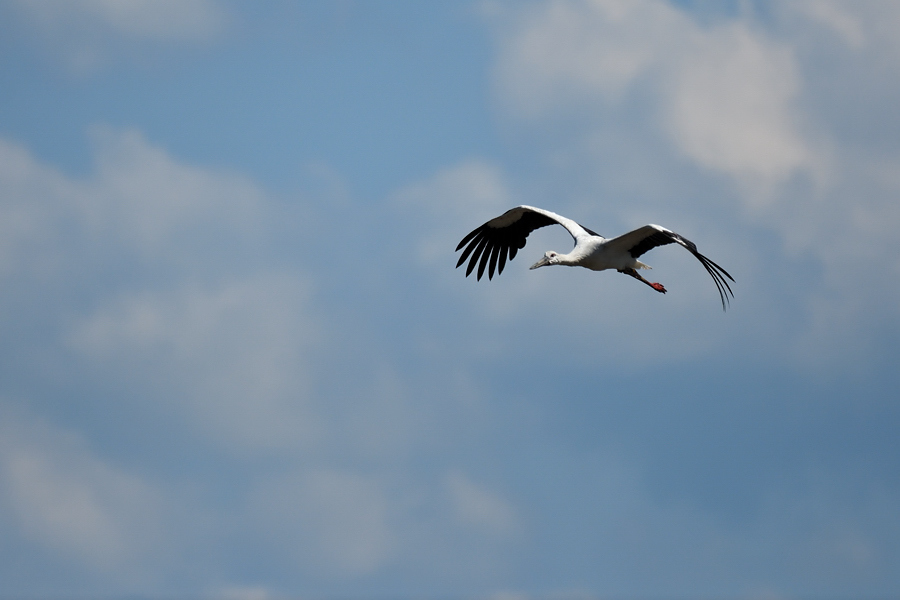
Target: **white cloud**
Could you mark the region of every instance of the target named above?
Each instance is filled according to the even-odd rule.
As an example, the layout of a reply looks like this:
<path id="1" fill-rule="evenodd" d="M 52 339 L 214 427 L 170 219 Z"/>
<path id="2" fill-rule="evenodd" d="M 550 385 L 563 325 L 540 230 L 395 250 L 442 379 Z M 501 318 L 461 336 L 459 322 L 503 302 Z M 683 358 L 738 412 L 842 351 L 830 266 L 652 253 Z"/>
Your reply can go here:
<path id="1" fill-rule="evenodd" d="M 670 141 L 695 163 L 743 181 L 758 181 L 765 185 L 779 182 L 798 171 L 813 169 L 816 162 L 813 150 L 800 131 L 794 103 L 800 85 L 790 48 L 765 37 L 760 31 L 740 22 L 703 27 L 666 2 L 651 0 L 624 2 L 617 0 L 572 1 L 557 0 L 527 10 L 503 33 L 497 68 L 499 92 L 504 101 L 522 114 L 545 117 L 559 111 L 597 112 L 630 100 L 630 88 L 649 84 L 656 91 L 662 128 L 670 133 Z"/>
<path id="2" fill-rule="evenodd" d="M 344 470 L 319 468 L 292 475 L 286 475 L 254 490 L 254 509 L 271 530 L 271 537 L 284 543 L 286 553 L 294 557 L 303 568 L 323 571 L 330 575 L 355 576 L 373 572 L 394 557 L 396 539 L 389 520 L 389 499 L 379 479 Z"/>
<path id="3" fill-rule="evenodd" d="M 201 169 L 177 162 L 160 149 L 149 144 L 136 131 L 116 131 L 100 127 L 92 131 L 96 146 L 96 172 L 85 178 L 72 178 L 41 162 L 20 146 L 0 139 L 0 227 L 3 234 L 0 244 L 0 272 L 45 272 L 53 269 L 72 268 L 71 260 L 85 259 L 93 252 L 107 253 L 111 244 L 120 252 L 136 253 L 139 260 L 157 261 L 164 260 L 177 269 L 186 258 L 185 246 L 192 247 L 193 260 L 202 260 L 205 247 L 216 249 L 221 247 L 220 235 L 226 231 L 239 241 L 259 232 L 263 193 L 245 178 L 227 173 Z"/>
<path id="4" fill-rule="evenodd" d="M 897 3 L 874 0 L 859 0 L 851 3 L 832 0 L 806 0 L 798 2 L 772 4 L 775 13 L 778 17 L 778 24 L 785 28 L 785 32 L 801 44 L 811 43 L 826 51 L 834 40 L 839 40 L 852 56 L 866 59 L 866 65 L 859 73 L 873 73 L 885 68 L 896 71 L 897 59 L 900 54 L 900 42 L 895 34 L 900 21 L 900 7 Z M 841 55 L 838 50 L 831 58 Z M 832 70 L 829 75 L 837 75 Z"/>
<path id="5" fill-rule="evenodd" d="M 585 92 L 611 100 L 620 98 L 625 89 L 656 60 L 653 44 L 663 42 L 650 37 L 661 34 L 667 39 L 673 22 L 679 15 L 664 4 L 655 5 L 644 2 L 623 2 L 613 0 L 592 2 L 552 2 L 535 5 L 523 11 L 505 34 L 499 53 L 497 74 L 501 93 L 512 108 L 524 116 L 536 117 L 553 109 L 556 104 L 573 102 L 582 105 L 578 97 Z M 635 27 L 644 30 L 651 41 L 635 35 Z"/>
<path id="6" fill-rule="evenodd" d="M 306 353 L 319 335 L 306 315 L 306 286 L 290 277 L 261 277 L 209 289 L 188 288 L 169 293 L 126 296 L 73 325 L 69 340 L 72 347 L 89 356 L 97 367 L 125 367 L 128 377 L 140 380 L 164 398 L 171 398 L 171 409 L 187 411 L 192 423 L 227 448 L 281 448 L 310 442 L 315 436 L 319 425 L 308 407 L 309 379 Z"/>
<path id="7" fill-rule="evenodd" d="M 860 18 L 852 13 L 853 5 L 829 0 L 811 0 L 803 2 L 798 2 L 791 8 L 824 25 L 836 33 L 845 43 L 854 48 L 861 48 L 866 42 L 866 33 Z"/>
<path id="8" fill-rule="evenodd" d="M 110 574 L 117 572 L 121 575 L 139 570 L 140 557 L 151 549 L 157 549 L 164 537 L 160 528 L 163 504 L 158 492 L 139 478 L 105 462 L 91 451 L 80 436 L 27 417 L 1 406 L 3 410 L 0 425 L 0 505 L 2 512 L 29 541 L 62 554 L 84 566 Z"/>
<path id="9" fill-rule="evenodd" d="M 23 0 L 16 3 L 21 10 L 44 26 L 56 31 L 64 31 L 66 27 L 94 27 L 126 37 L 156 40 L 199 41 L 206 40 L 219 33 L 226 24 L 226 18 L 220 6 L 210 0 L 131 0 L 124 2 L 113 0 L 74 0 L 66 2 L 35 2 Z"/>
<path id="10" fill-rule="evenodd" d="M 56 171 L 38 163 L 26 150 L 0 138 L 0 275 L 20 270 L 34 270 L 34 262 L 39 262 L 51 228 L 57 224 L 62 212 L 71 212 L 59 206 L 57 200 L 62 195 L 68 194 L 68 181 Z"/>
<path id="11" fill-rule="evenodd" d="M 813 166 L 814 157 L 807 143 L 799 134 L 792 105 L 799 91 L 799 78 L 790 48 L 763 39 L 744 25 L 719 26 L 708 32 L 693 31 L 689 50 L 669 70 L 670 81 L 663 92 L 667 128 L 680 149 L 699 165 L 728 174 L 746 183 L 760 182 L 769 185 L 783 181 L 793 173 Z"/>
<path id="12" fill-rule="evenodd" d="M 21 29 L 29 31 L 28 25 L 33 25 L 41 44 L 50 54 L 76 74 L 87 74 L 124 58 L 135 60 L 145 57 L 148 47 L 160 47 L 177 45 L 209 43 L 221 36 L 228 26 L 229 18 L 221 4 L 212 0 L 72 0 L 64 2 L 53 2 L 18 0 L 12 4 L 24 18 Z"/>
<path id="13" fill-rule="evenodd" d="M 297 273 L 257 270 L 253 276 L 231 273 L 225 256 L 247 261 L 260 256 L 251 241 L 262 239 L 267 198 L 246 178 L 185 165 L 147 142 L 137 132 L 96 129 L 96 170 L 84 178 L 71 178 L 42 163 L 14 144 L 0 141 L 0 276 L 24 278 L 39 290 L 93 282 L 97 287 L 87 307 L 58 307 L 53 318 L 63 320 L 67 345 L 88 360 L 84 365 L 96 372 L 114 369 L 125 380 L 141 381 L 140 387 L 172 399 L 169 408 L 183 413 L 196 427 L 229 448 L 275 448 L 309 441 L 317 428 L 306 404 L 309 395 L 308 350 L 321 340 L 310 316 L 310 283 Z M 111 284 L 106 278 L 125 263 L 130 273 L 162 273 L 162 277 L 149 277 L 136 291 L 131 284 Z"/>
<path id="14" fill-rule="evenodd" d="M 515 205 L 502 172 L 498 167 L 484 160 L 470 159 L 442 169 L 424 181 L 411 183 L 393 194 L 393 206 L 403 219 L 412 217 L 416 227 L 416 257 L 422 264 L 437 265 L 470 229 L 474 228 L 473 220 L 492 218 Z"/>
<path id="15" fill-rule="evenodd" d="M 832 363 L 843 363 L 845 367 L 855 363 L 848 356 L 864 357 L 876 352 L 882 335 L 897 322 L 900 307 L 893 299 L 900 297 L 900 255 L 897 251 L 896 231 L 900 224 L 900 204 L 896 199 L 900 193 L 900 158 L 866 154 L 862 156 L 846 153 L 842 158 L 843 169 L 834 176 L 835 182 L 828 191 L 806 202 L 790 199 L 783 202 L 776 213 L 767 215 L 784 238 L 788 253 L 814 258 L 821 267 L 821 284 L 808 291 L 806 303 L 808 327 L 795 342 L 794 353 L 804 362 L 814 362 L 825 357 Z"/>
<path id="16" fill-rule="evenodd" d="M 243 586 L 237 585 L 218 588 L 208 594 L 208 597 L 212 599 L 233 600 L 271 600 L 285 597 L 275 593 L 263 586 Z"/>
<path id="17" fill-rule="evenodd" d="M 492 594 L 488 596 L 488 600 L 528 600 L 532 597 L 526 594 L 518 592 L 504 591 L 500 591 Z"/>
<path id="18" fill-rule="evenodd" d="M 9 303 L 0 303 L 0 327 L 26 317 L 48 324 L 54 338 L 40 343 L 47 362 L 73 377 L 75 387 L 98 394 L 94 407 L 115 403 L 124 413 L 122 428 L 143 428 L 128 419 L 134 409 L 170 424 L 174 443 L 216 455 L 216 461 L 267 461 L 276 456 L 285 467 L 285 477 L 251 474 L 249 507 L 240 500 L 209 500 L 209 514 L 192 498 L 206 490 L 176 491 L 199 528 L 172 540 L 171 554 L 218 539 L 214 529 L 227 519 L 239 533 L 285 557 L 287 568 L 327 581 L 376 573 L 402 556 L 430 556 L 431 536 L 412 552 L 422 530 L 445 531 L 446 511 L 433 519 L 402 514 L 403 530 L 393 523 L 397 513 L 409 508 L 418 486 L 405 480 L 392 495 L 390 479 L 332 465 L 334 456 L 370 462 L 405 459 L 412 445 L 433 432 L 435 413 L 458 417 L 456 389 L 443 389 L 440 382 L 456 380 L 437 368 L 424 385 L 406 371 L 394 369 L 391 345 L 374 344 L 352 321 L 336 323 L 315 308 L 312 279 L 289 267 L 275 268 L 265 241 L 276 227 L 272 199 L 242 177 L 184 164 L 133 132 L 95 131 L 95 169 L 82 176 L 65 175 L 11 142 L 0 143 L 0 211 L 7 216 L 0 277 L 29 294 L 52 298 L 48 306 L 18 310 Z M 473 162 L 441 180 L 478 202 L 506 204 L 505 189 L 496 169 Z M 117 553 L 119 529 L 102 513 L 103 501 L 77 505 L 96 522 L 100 562 Z M 236 596 L 258 597 L 270 594 L 269 588 L 226 578 L 223 583 L 203 588 Z M 42 481 L 50 477 L 37 468 L 15 471 L 22 482 Z M 438 486 L 423 512 L 446 506 L 446 490 Z M 77 302 L 58 290 L 86 289 Z M 235 466 L 237 482 L 249 470 L 244 463 Z"/>
<path id="19" fill-rule="evenodd" d="M 246 178 L 225 172 L 203 169 L 179 163 L 161 149 L 150 145 L 138 131 L 118 131 L 99 126 L 92 131 L 96 146 L 96 175 L 82 204 L 94 232 L 116 233 L 124 244 L 134 244 L 145 254 L 158 255 L 177 242 L 184 243 L 197 233 L 198 225 L 210 229 L 230 229 L 237 234 L 258 233 L 260 210 L 264 201 L 263 193 Z"/>
<path id="20" fill-rule="evenodd" d="M 474 527 L 491 534 L 509 534 L 515 530 L 518 520 L 515 509 L 512 504 L 495 493 L 473 482 L 462 472 L 457 470 L 448 473 L 444 480 L 445 488 L 449 496 L 456 518 L 465 525 Z"/>

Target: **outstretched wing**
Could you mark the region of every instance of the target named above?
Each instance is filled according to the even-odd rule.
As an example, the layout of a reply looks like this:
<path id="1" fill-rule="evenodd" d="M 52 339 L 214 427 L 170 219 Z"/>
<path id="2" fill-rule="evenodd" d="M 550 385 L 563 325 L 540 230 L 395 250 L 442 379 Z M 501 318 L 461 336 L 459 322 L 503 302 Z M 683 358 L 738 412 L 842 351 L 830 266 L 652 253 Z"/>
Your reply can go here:
<path id="1" fill-rule="evenodd" d="M 467 277 L 478 263 L 477 279 L 480 280 L 487 265 L 489 279 L 492 279 L 495 269 L 498 268 L 498 274 L 502 272 L 507 260 L 512 260 L 520 249 L 525 246 L 527 236 L 536 229 L 554 224 L 559 224 L 566 228 L 577 243 L 580 237 L 589 237 L 595 234 L 571 220 L 546 210 L 527 206 L 520 206 L 509 210 L 472 231 L 457 246 L 456 251 L 465 248 L 457 263 L 457 268 L 470 258 L 466 273 Z"/>
<path id="2" fill-rule="evenodd" d="M 664 245 L 676 243 L 682 246 L 692 253 L 703 265 L 714 281 L 720 294 L 723 310 L 725 309 L 729 293 L 733 299 L 733 293 L 726 278 L 734 282 L 730 274 L 714 262 L 698 252 L 696 245 L 682 236 L 661 226 L 650 224 L 607 241 L 606 245 L 616 251 L 626 252 L 636 259 L 653 248 Z"/>

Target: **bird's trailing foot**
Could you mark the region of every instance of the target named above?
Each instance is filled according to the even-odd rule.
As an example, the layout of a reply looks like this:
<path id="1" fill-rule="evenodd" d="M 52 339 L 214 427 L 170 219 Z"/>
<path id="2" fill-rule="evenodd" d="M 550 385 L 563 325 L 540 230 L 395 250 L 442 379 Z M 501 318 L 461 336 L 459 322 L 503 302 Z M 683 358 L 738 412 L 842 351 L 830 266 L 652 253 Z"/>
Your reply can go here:
<path id="1" fill-rule="evenodd" d="M 635 269 L 631 268 L 625 269 L 619 269 L 619 272 L 626 274 L 642 282 L 651 287 L 657 291 L 661 293 L 666 293 L 667 290 L 665 288 L 662 284 L 650 282 L 641 276 Z"/>

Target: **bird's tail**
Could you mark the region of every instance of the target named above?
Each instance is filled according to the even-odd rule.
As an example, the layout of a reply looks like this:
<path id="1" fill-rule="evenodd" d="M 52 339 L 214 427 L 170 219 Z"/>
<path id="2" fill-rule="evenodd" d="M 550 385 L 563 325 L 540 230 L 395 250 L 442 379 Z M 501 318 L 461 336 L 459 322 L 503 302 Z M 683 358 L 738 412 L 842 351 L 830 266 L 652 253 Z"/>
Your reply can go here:
<path id="1" fill-rule="evenodd" d="M 647 269 L 649 270 L 653 268 L 639 261 L 636 261 L 636 263 L 635 268 L 642 269 Z"/>

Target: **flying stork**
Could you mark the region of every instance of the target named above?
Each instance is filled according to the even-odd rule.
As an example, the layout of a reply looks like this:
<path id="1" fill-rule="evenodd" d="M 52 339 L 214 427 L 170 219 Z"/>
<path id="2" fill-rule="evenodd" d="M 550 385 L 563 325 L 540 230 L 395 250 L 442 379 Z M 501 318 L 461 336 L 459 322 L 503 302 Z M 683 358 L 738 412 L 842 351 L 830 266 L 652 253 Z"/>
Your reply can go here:
<path id="1" fill-rule="evenodd" d="M 490 280 L 496 268 L 498 273 L 502 273 L 507 260 L 511 261 L 525 244 L 527 236 L 536 229 L 557 223 L 563 226 L 574 238 L 575 248 L 567 255 L 548 250 L 530 269 L 551 265 L 580 266 L 596 271 L 615 269 L 644 283 L 660 293 L 667 291 L 662 284 L 650 282 L 639 274 L 636 270 L 652 268 L 638 260 L 641 255 L 658 246 L 676 243 L 687 249 L 701 262 L 716 284 L 724 310 L 733 293 L 726 278 L 735 281 L 724 269 L 697 251 L 696 245 L 679 234 L 657 225 L 649 224 L 614 238 L 607 239 L 572 220 L 547 210 L 523 205 L 512 209 L 480 226 L 464 237 L 455 250 L 465 249 L 457 262 L 457 268 L 471 256 L 466 272 L 467 278 L 478 263 L 477 279 L 480 280 L 487 266 Z"/>

